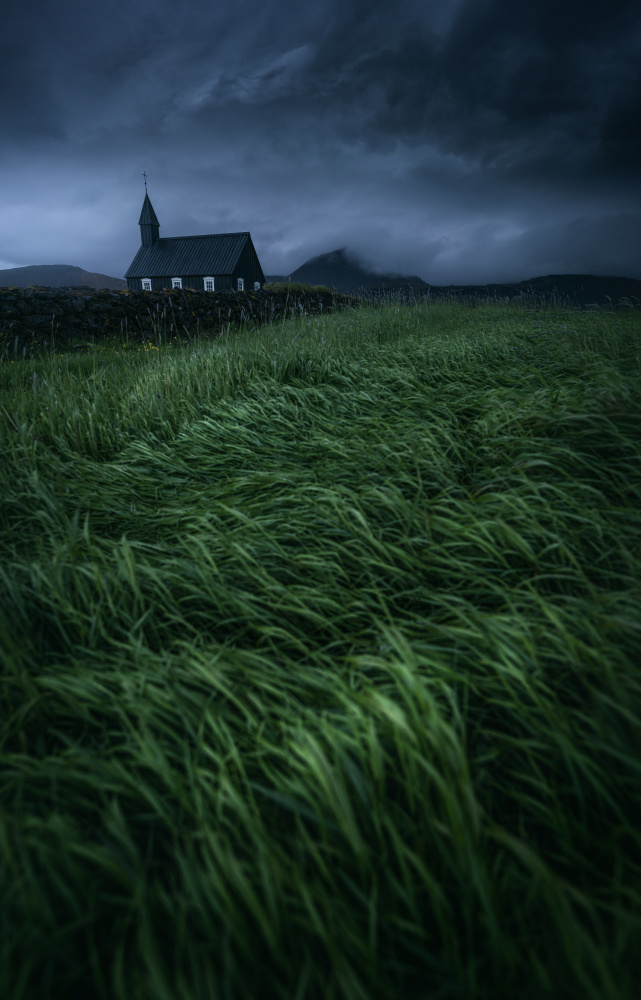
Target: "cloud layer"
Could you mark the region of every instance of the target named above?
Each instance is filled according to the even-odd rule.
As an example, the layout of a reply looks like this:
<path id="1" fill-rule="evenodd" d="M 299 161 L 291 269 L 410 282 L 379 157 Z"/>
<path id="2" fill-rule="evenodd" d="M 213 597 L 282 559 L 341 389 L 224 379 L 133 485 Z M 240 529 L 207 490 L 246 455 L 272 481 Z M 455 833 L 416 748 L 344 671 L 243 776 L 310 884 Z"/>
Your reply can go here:
<path id="1" fill-rule="evenodd" d="M 0 267 L 66 262 L 121 278 L 139 246 L 138 218 L 144 194 L 143 169 L 163 236 L 250 230 L 265 273 L 289 273 L 310 257 L 345 245 L 374 270 L 416 274 L 435 284 L 516 281 L 546 273 L 588 273 L 641 277 L 641 17 L 636 0 L 540 0 L 526 7 L 507 0 L 398 0 L 392 5 L 377 0 L 260 3 L 255 0 L 128 3 L 112 0 L 98 6 L 70 0 L 53 5 L 40 0 L 5 14 L 0 51 L 0 198 Z"/>

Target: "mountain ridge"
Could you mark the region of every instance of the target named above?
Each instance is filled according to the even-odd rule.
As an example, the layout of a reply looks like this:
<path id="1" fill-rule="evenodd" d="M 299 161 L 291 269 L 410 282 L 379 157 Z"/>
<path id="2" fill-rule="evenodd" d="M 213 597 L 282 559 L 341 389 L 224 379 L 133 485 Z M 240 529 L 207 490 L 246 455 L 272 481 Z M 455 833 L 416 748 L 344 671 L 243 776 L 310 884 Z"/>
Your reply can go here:
<path id="1" fill-rule="evenodd" d="M 473 297 L 517 298 L 529 292 L 545 298 L 570 298 L 585 306 L 591 303 L 603 304 L 622 298 L 636 299 L 636 304 L 641 303 L 641 280 L 626 277 L 571 274 L 537 276 L 520 282 L 506 283 L 432 285 L 417 276 L 394 273 L 379 273 L 365 269 L 352 254 L 344 247 L 311 258 L 289 275 L 266 275 L 267 282 L 292 281 L 313 285 L 325 285 L 331 290 L 344 294 L 395 292 L 437 298 L 458 295 Z M 126 280 L 64 264 L 49 265 L 32 265 L 0 270 L 0 287 L 71 287 L 84 285 L 94 289 L 127 290 Z"/>
<path id="2" fill-rule="evenodd" d="M 599 276 L 580 274 L 550 275 L 538 276 L 518 282 L 506 283 L 432 285 L 415 276 L 407 276 L 396 274 L 381 274 L 366 270 L 343 248 L 311 258 L 288 276 L 266 275 L 267 282 L 294 281 L 315 285 L 324 284 L 331 290 L 345 294 L 354 294 L 360 292 L 409 292 L 417 296 L 446 297 L 452 294 L 474 297 L 516 298 L 528 293 L 537 293 L 544 298 L 571 298 L 584 305 L 595 302 L 603 305 L 608 299 L 634 298 L 641 303 L 641 280 L 616 276 Z"/>
<path id="3" fill-rule="evenodd" d="M 94 272 L 89 272 L 79 267 L 63 264 L 52 265 L 31 265 L 7 269 L 0 269 L 0 287 L 27 287 L 31 285 L 43 287 L 60 287 L 85 285 L 95 289 L 123 290 L 127 288 L 127 284 L 125 280 Z"/>

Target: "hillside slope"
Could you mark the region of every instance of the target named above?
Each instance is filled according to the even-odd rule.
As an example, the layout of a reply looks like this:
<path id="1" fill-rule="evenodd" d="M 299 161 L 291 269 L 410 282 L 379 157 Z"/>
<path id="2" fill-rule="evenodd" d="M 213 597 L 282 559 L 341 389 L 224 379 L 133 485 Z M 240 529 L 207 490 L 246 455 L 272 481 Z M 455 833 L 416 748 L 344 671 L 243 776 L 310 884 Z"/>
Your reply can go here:
<path id="1" fill-rule="evenodd" d="M 590 303 L 607 304 L 608 298 L 614 302 L 623 297 L 629 298 L 632 303 L 641 303 L 641 280 L 626 277 L 571 274 L 538 276 L 516 283 L 492 283 L 484 285 L 432 285 L 413 275 L 381 274 L 366 270 L 346 249 L 342 248 L 310 259 L 288 276 L 272 275 L 266 276 L 268 282 L 283 281 L 301 282 L 312 285 L 323 284 L 335 291 L 350 294 L 366 291 L 403 291 L 422 296 L 427 294 L 436 298 L 451 295 L 480 297 L 517 298 L 530 290 L 547 299 L 569 299 L 584 306 Z"/>
<path id="2" fill-rule="evenodd" d="M 27 287 L 31 285 L 52 287 L 75 286 L 85 285 L 95 289 L 105 288 L 115 290 L 127 289 L 127 284 L 124 279 L 116 278 L 99 273 L 89 272 L 79 267 L 60 264 L 52 265 L 33 265 L 8 269 L 0 269 L 0 287 Z"/>

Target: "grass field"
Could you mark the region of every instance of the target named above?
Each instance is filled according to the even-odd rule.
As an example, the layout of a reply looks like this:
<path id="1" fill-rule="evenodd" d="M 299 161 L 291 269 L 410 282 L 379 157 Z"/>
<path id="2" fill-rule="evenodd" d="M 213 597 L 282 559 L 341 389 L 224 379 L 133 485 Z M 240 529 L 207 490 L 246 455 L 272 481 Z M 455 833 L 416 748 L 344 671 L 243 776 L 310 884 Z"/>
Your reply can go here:
<path id="1" fill-rule="evenodd" d="M 641 968 L 641 312 L 518 305 L 390 302 L 191 343 L 103 344 L 14 358 L 8 341 L 0 369 L 0 996 L 11 1000 L 389 1000 L 404 998 L 504 1000 L 635 1000 Z"/>

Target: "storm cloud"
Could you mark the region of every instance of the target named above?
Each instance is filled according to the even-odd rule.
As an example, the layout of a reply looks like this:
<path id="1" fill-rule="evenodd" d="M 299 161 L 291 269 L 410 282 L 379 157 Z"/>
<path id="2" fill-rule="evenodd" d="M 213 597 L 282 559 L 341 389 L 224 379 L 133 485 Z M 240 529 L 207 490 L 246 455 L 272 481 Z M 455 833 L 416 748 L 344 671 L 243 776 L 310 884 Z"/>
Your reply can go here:
<path id="1" fill-rule="evenodd" d="M 232 3 L 107 0 L 102 6 L 67 0 L 52 5 L 41 0 L 6 11 L 0 45 L 0 267 L 61 262 L 122 278 L 140 243 L 138 220 L 144 195 L 143 170 L 163 236 L 250 231 L 265 274 L 288 274 L 311 257 L 345 246 L 372 270 L 416 274 L 432 284 L 520 281 L 541 274 L 587 273 L 641 278 L 641 13 L 633 0 L 541 0 L 525 6 L 506 0 L 402 0 L 396 2 L 319 0 L 313 5 L 236 0 Z"/>

